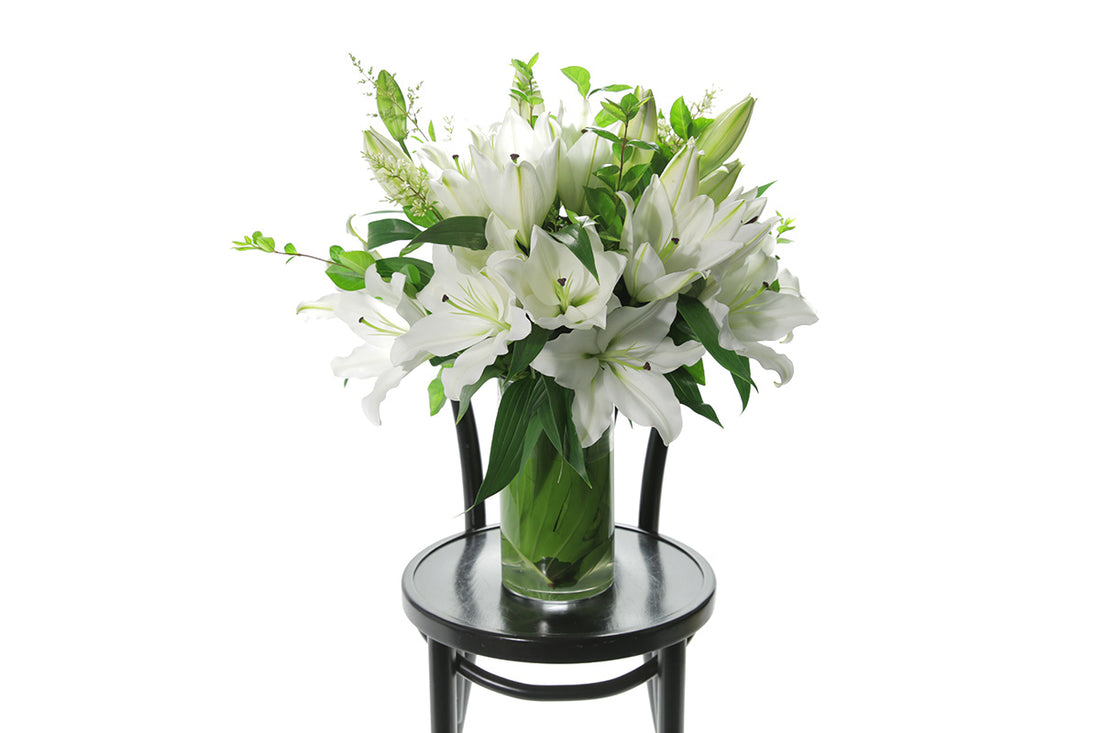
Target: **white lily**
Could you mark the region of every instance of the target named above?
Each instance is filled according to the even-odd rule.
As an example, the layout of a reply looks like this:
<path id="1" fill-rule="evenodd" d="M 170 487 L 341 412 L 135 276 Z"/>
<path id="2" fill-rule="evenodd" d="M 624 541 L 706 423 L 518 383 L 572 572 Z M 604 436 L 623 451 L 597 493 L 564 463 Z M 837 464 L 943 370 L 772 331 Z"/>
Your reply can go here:
<path id="1" fill-rule="evenodd" d="M 585 200 L 584 187 L 595 186 L 600 182 L 594 176 L 594 170 L 613 161 L 612 142 L 589 131 L 579 134 L 575 142 L 567 147 L 563 139 L 559 154 L 557 178 L 557 189 L 563 205 L 570 211 L 577 212 L 584 210 Z"/>
<path id="2" fill-rule="evenodd" d="M 423 145 L 424 158 L 441 171 L 427 183 L 437 202 L 437 206 L 445 216 L 487 216 L 494 213 L 507 228 L 516 230 L 520 242 L 526 246 L 531 228 L 543 223 L 557 195 L 558 161 L 560 153 L 560 127 L 547 115 L 540 116 L 533 127 L 509 109 L 503 121 L 485 134 L 472 132 L 473 144 L 468 147 L 466 156 L 454 154 L 448 159 L 444 145 Z"/>
<path id="3" fill-rule="evenodd" d="M 430 356 L 445 356 L 461 351 L 453 365 L 442 372 L 442 382 L 448 399 L 460 399 L 462 388 L 477 381 L 486 367 L 507 351 L 510 342 L 524 338 L 530 333 L 531 323 L 524 310 L 515 305 L 515 297 L 498 274 L 487 268 L 474 273 L 465 272 L 447 248 L 438 246 L 435 250 L 435 273 L 430 282 L 418 295 L 419 302 L 431 313 L 412 325 L 408 331 L 395 340 L 391 354 L 392 361 L 397 364 Z"/>
<path id="4" fill-rule="evenodd" d="M 582 446 L 591 445 L 599 439 L 610 425 L 615 407 L 635 423 L 656 428 L 666 444 L 676 438 L 682 427 L 680 405 L 670 384 L 662 375 L 684 365 L 695 363 L 704 353 L 703 347 L 695 341 L 676 346 L 667 334 L 677 309 L 674 300 L 666 300 L 639 307 L 619 307 L 608 314 L 606 327 L 566 333 L 547 343 L 531 366 L 536 370 L 554 378 L 557 383 L 574 391 L 573 418 Z"/>
<path id="5" fill-rule="evenodd" d="M 335 317 L 347 324 L 364 342 L 345 357 L 337 357 L 332 362 L 333 373 L 338 377 L 375 380 L 372 391 L 362 402 L 363 409 L 369 420 L 375 424 L 380 424 L 380 405 L 390 390 L 427 357 L 410 359 L 396 364 L 391 361 L 391 349 L 396 339 L 407 332 L 411 325 L 425 316 L 425 309 L 404 293 L 406 277 L 401 273 L 394 273 L 390 282 L 386 283 L 378 274 L 376 268 L 370 267 L 364 277 L 366 288 L 354 291 L 343 291 L 326 296 L 316 301 L 301 303 L 297 312 L 322 317 Z"/>
<path id="6" fill-rule="evenodd" d="M 487 220 L 485 230 L 487 245 L 484 249 L 478 250 L 462 247 L 449 248 L 451 253 L 459 263 L 460 269 L 469 274 L 476 273 L 486 266 L 491 258 L 499 253 L 501 257 L 519 256 L 523 254 L 516 241 L 516 230 L 507 227 L 497 215 L 489 213 Z"/>
<path id="7" fill-rule="evenodd" d="M 722 346 L 752 359 L 778 375 L 780 385 L 786 383 L 793 375 L 793 362 L 760 341 L 788 341 L 794 328 L 814 323 L 819 319 L 800 293 L 798 280 L 785 269 L 780 269 L 774 253 L 775 237 L 766 236 L 744 257 L 739 257 L 715 271 L 700 297 L 719 326 L 719 339 Z"/>
<path id="8" fill-rule="evenodd" d="M 490 210 L 497 215 L 508 228 L 515 229 L 521 243 L 525 245 L 529 243 L 529 232 L 544 221 L 557 195 L 557 170 L 560 142 L 556 140 L 539 158 L 532 160 L 522 159 L 519 155 L 503 164 L 499 164 L 492 158 L 475 149 L 471 149 L 473 167 L 482 195 Z"/>
<path id="9" fill-rule="evenodd" d="M 627 258 L 615 252 L 606 252 L 594 226 L 589 224 L 585 227 L 599 279 L 595 278 L 568 247 L 539 227 L 532 231 L 530 255 L 525 259 L 519 256 L 496 256 L 490 259 L 490 267 L 498 270 L 538 326 L 550 330 L 563 326 L 578 330 L 604 326 L 609 303 L 619 304 L 612 294 Z"/>

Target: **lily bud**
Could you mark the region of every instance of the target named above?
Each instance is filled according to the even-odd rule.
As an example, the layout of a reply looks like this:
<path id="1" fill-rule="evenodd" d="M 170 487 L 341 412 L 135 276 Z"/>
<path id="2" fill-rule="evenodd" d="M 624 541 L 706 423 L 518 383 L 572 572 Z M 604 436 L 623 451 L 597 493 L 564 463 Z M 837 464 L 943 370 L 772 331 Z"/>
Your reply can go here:
<path id="1" fill-rule="evenodd" d="M 698 196 L 700 168 L 700 155 L 693 140 L 689 140 L 676 154 L 664 169 L 660 176 L 660 183 L 664 188 L 673 211 L 680 205 L 687 204 Z"/>
<path id="2" fill-rule="evenodd" d="M 400 159 L 406 157 L 401 149 L 372 129 L 364 130 L 364 148 L 369 157 L 385 159 L 386 158 L 393 158 Z"/>
<path id="3" fill-rule="evenodd" d="M 634 91 L 635 96 L 640 100 L 647 99 L 633 119 L 628 123 L 625 135 L 627 139 L 657 142 L 657 108 L 651 92 L 643 87 L 639 86 Z"/>
<path id="4" fill-rule="evenodd" d="M 697 147 L 703 152 L 700 161 L 700 174 L 704 177 L 723 164 L 735 151 L 743 138 L 750 120 L 755 100 L 750 96 L 720 114 L 702 132 L 696 140 Z"/>
<path id="5" fill-rule="evenodd" d="M 729 163 L 720 166 L 702 179 L 699 186 L 699 193 L 708 196 L 717 203 L 721 203 L 730 193 L 743 166 L 739 160 L 735 160 Z"/>
<path id="6" fill-rule="evenodd" d="M 626 126 L 625 137 L 630 140 L 642 140 L 648 142 L 657 142 L 657 108 L 651 92 L 643 87 L 639 86 L 634 91 L 635 96 L 640 100 L 648 98 L 641 106 L 636 115 Z M 633 153 L 632 164 L 642 164 L 647 163 L 653 158 L 653 152 L 649 150 L 637 149 Z"/>

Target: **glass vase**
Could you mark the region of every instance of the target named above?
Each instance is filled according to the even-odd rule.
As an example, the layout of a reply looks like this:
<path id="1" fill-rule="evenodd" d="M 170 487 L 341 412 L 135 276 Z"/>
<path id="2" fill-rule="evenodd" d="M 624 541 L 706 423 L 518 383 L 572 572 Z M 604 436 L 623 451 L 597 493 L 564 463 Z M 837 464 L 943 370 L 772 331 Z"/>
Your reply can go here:
<path id="1" fill-rule="evenodd" d="M 538 439 L 530 458 L 501 495 L 502 580 L 505 587 L 518 595 L 545 601 L 573 601 L 593 596 L 609 588 L 613 580 L 613 428 L 613 423 L 600 439 L 583 451 L 588 483 L 563 459 L 545 434 Z"/>

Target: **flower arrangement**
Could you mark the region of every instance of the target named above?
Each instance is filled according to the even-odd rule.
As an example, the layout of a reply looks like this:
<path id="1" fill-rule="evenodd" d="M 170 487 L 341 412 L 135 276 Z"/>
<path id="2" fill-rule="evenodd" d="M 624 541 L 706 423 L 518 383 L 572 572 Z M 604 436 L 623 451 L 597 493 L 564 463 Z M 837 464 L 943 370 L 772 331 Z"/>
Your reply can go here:
<path id="1" fill-rule="evenodd" d="M 364 156 L 394 209 L 347 220 L 362 249 L 330 248 L 326 272 L 339 291 L 299 306 L 299 312 L 337 317 L 349 326 L 364 343 L 331 364 L 337 377 L 374 380 L 362 407 L 371 422 L 380 423 L 379 404 L 410 372 L 425 365 L 439 370 L 428 388 L 432 415 L 451 399 L 465 412 L 472 396 L 486 383 L 498 379 L 503 387 L 485 476 L 476 501 L 500 492 L 517 474 L 540 436 L 547 436 L 562 459 L 584 476 L 584 450 L 598 441 L 619 411 L 634 423 L 655 428 L 667 445 L 682 431 L 681 406 L 721 424 L 701 395 L 706 353 L 735 381 L 744 409 L 755 386 L 749 361 L 778 374 L 778 385 L 792 378 L 791 360 L 764 343 L 786 340 L 795 327 L 817 321 L 793 276 L 780 266 L 775 250 L 794 226 L 792 219 L 766 214 L 768 185 L 735 188 L 743 164 L 732 158 L 749 124 L 755 101 L 751 96 L 711 117 L 712 94 L 694 106 L 679 97 L 664 114 L 647 88 L 615 84 L 593 88 L 589 71 L 576 65 L 562 69 L 580 94 L 577 103 L 548 112 L 532 71 L 537 58 L 516 61 L 510 107 L 501 121 L 464 139 L 438 135 L 433 122 L 422 130 L 416 106 L 419 87 L 403 91 L 390 72 L 360 69 L 386 132 L 366 130 Z M 309 257 L 258 232 L 234 246 L 296 257 Z M 396 255 L 380 253 L 397 241 L 405 243 Z M 430 245 L 431 259 L 414 256 L 423 245 Z"/>

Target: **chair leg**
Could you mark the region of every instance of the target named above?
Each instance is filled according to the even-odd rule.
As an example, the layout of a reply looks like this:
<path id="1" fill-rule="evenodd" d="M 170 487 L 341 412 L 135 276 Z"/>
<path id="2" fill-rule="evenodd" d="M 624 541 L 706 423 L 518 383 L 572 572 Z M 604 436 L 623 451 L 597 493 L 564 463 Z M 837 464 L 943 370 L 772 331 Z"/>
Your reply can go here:
<path id="1" fill-rule="evenodd" d="M 458 733 L 457 712 L 457 691 L 455 665 L 455 650 L 445 645 L 428 639 L 429 656 L 431 733 Z"/>
<path id="2" fill-rule="evenodd" d="M 471 690 L 473 682 L 458 674 L 456 691 L 457 695 L 457 729 L 458 733 L 462 733 L 468 708 Z M 458 653 L 470 663 L 476 663 L 476 655 L 464 653 Z"/>
<path id="3" fill-rule="evenodd" d="M 657 678 L 655 677 L 646 682 L 647 690 L 651 712 L 652 720 L 655 730 L 658 724 L 657 720 L 658 710 L 658 695 Z M 656 655 L 653 653 L 647 653 L 643 655 L 644 662 L 648 662 Z"/>
<path id="4" fill-rule="evenodd" d="M 657 724 L 656 729 L 657 733 L 684 733 L 684 707 L 686 663 L 686 640 L 658 652 L 659 675 L 658 682 Z"/>

